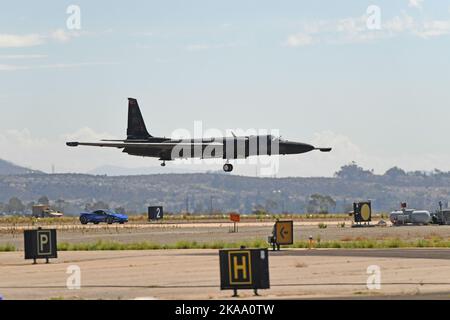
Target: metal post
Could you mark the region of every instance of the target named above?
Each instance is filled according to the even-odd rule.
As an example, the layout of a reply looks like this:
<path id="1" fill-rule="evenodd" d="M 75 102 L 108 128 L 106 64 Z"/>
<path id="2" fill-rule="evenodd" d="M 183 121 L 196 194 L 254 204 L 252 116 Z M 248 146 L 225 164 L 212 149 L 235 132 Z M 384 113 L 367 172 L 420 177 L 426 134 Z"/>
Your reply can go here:
<path id="1" fill-rule="evenodd" d="M 213 196 L 210 196 L 210 214 L 213 215 Z"/>

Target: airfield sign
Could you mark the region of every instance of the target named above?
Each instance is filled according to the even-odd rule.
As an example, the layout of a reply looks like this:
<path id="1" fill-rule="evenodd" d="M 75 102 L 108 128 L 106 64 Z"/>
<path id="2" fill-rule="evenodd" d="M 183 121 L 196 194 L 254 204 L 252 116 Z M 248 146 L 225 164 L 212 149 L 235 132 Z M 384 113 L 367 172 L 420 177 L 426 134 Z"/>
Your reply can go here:
<path id="1" fill-rule="evenodd" d="M 240 214 L 236 213 L 230 213 L 230 219 L 231 221 L 236 223 L 239 222 L 240 222 Z"/>
<path id="2" fill-rule="evenodd" d="M 277 221 L 275 225 L 274 236 L 275 234 L 275 243 L 278 245 L 289 245 L 293 244 L 293 221 Z"/>
<path id="3" fill-rule="evenodd" d="M 239 231 L 238 230 L 237 223 L 241 222 L 240 221 L 240 214 L 236 213 L 230 213 L 230 221 L 234 222 L 233 223 L 233 229 L 229 232 L 231 232 L 235 233 Z"/>
<path id="4" fill-rule="evenodd" d="M 220 266 L 221 290 L 234 290 L 236 295 L 237 289 L 252 289 L 256 291 L 258 289 L 266 289 L 270 288 L 268 258 L 268 249 L 237 249 L 233 250 L 219 250 Z"/>
<path id="5" fill-rule="evenodd" d="M 359 223 L 362 222 L 370 222 L 371 220 L 372 209 L 370 200 L 365 202 L 360 202 L 354 203 L 354 218 L 355 222 Z"/>
<path id="6" fill-rule="evenodd" d="M 152 206 L 148 207 L 148 219 L 151 220 L 159 220 L 163 219 L 163 207 L 161 206 Z"/>
<path id="7" fill-rule="evenodd" d="M 33 259 L 35 264 L 37 259 L 45 259 L 48 264 L 48 259 L 53 258 L 57 258 L 57 246 L 56 229 L 42 229 L 40 228 L 36 230 L 24 230 L 24 237 L 25 259 Z"/>

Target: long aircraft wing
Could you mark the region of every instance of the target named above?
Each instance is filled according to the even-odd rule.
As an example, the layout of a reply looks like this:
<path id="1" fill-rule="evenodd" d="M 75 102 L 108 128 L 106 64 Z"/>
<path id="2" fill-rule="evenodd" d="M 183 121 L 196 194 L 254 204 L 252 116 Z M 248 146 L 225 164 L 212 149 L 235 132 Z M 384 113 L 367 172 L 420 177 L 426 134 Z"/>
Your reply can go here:
<path id="1" fill-rule="evenodd" d="M 67 142 L 66 145 L 71 147 L 84 146 L 107 147 L 117 148 L 121 149 L 122 148 L 144 148 L 159 147 L 162 149 L 166 149 L 173 148 L 179 146 L 179 147 L 212 146 L 216 145 L 219 146 L 224 145 L 221 143 L 173 143 L 175 142 L 169 143 L 165 142 L 161 143 L 126 143 L 128 142 L 120 143 L 109 143 L 101 142 L 97 143 L 77 142 Z"/>

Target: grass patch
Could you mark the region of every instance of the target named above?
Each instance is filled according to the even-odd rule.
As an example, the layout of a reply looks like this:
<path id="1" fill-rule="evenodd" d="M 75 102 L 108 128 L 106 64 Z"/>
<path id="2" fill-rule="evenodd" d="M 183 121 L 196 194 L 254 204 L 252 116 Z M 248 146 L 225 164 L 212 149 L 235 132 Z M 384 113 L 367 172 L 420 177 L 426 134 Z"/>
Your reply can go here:
<path id="1" fill-rule="evenodd" d="M 231 243 L 219 241 L 207 243 L 199 243 L 195 241 L 181 241 L 171 244 L 162 244 L 150 242 L 122 243 L 120 242 L 100 240 L 93 243 L 73 243 L 63 242 L 58 244 L 58 251 L 91 251 L 114 250 L 154 250 L 177 249 L 215 249 L 238 248 L 242 246 L 249 248 L 267 248 L 268 244 L 264 240 L 255 239 L 257 240 L 246 241 L 235 243 Z"/>
<path id="2" fill-rule="evenodd" d="M 4 224 L 15 225 L 32 225 L 40 224 L 51 225 L 70 224 L 78 222 L 78 217 L 74 217 L 70 216 L 55 218 L 37 218 L 29 216 L 9 216 L 0 218 L 0 223 Z"/>
<path id="3" fill-rule="evenodd" d="M 4 244 L 0 244 L 0 252 L 11 252 L 16 251 L 16 247 L 12 244 L 8 243 Z"/>
<path id="4" fill-rule="evenodd" d="M 450 240 L 437 239 L 429 240 L 426 239 L 412 240 L 390 239 L 382 240 L 365 239 L 357 240 L 344 239 L 339 241 L 326 241 L 316 242 L 314 245 L 315 248 L 326 248 L 359 249 L 370 249 L 374 248 L 378 249 L 401 248 L 450 248 Z M 297 248 L 309 248 L 309 241 L 299 241 L 290 247 Z"/>
<path id="5" fill-rule="evenodd" d="M 201 243 L 194 241 L 180 241 L 170 244 L 162 244 L 150 242 L 120 243 L 122 242 L 100 240 L 92 243 L 71 243 L 63 242 L 58 244 L 58 251 L 90 251 L 113 250 L 158 250 L 181 249 L 226 249 L 237 248 L 244 246 L 247 248 L 268 248 L 269 246 L 265 240 L 260 239 L 248 240 L 250 241 L 234 242 L 215 241 L 213 242 Z M 450 240 L 438 239 L 434 239 L 430 240 L 426 239 L 413 240 L 389 239 L 379 240 L 378 239 L 349 239 L 326 241 L 316 241 L 313 248 L 346 249 L 364 249 L 409 248 L 450 248 Z M 293 248 L 309 248 L 309 241 L 296 241 L 293 245 L 286 247 Z M 10 245 L 8 250 L 2 251 L 14 251 L 15 247 Z"/>

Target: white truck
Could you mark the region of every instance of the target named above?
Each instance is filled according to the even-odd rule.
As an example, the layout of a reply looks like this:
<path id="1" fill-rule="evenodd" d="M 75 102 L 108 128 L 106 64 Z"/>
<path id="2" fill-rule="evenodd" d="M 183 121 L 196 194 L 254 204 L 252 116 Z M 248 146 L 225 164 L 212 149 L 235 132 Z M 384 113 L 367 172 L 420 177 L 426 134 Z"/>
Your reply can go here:
<path id="1" fill-rule="evenodd" d="M 52 209 L 47 205 L 34 205 L 32 208 L 32 217 L 41 218 L 49 217 L 53 218 L 62 217 L 63 215 L 63 213 L 56 211 Z"/>

